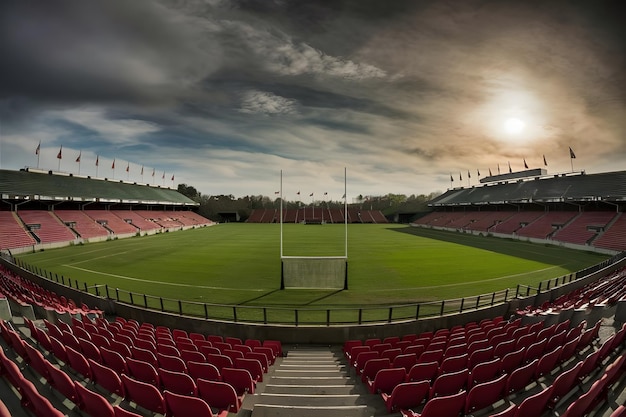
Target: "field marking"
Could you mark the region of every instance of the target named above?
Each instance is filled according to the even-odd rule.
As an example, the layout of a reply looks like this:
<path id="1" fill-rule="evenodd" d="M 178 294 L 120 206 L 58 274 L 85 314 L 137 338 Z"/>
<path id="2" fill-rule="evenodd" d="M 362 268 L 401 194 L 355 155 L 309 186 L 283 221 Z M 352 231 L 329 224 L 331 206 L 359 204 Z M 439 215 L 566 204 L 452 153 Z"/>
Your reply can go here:
<path id="1" fill-rule="evenodd" d="M 166 285 L 184 287 L 189 287 L 207 289 L 221 290 L 238 291 L 244 291 L 263 292 L 268 290 L 266 289 L 235 288 L 218 287 L 210 286 L 206 286 L 191 284 L 185 284 L 169 282 L 150 280 L 107 273 L 74 266 L 69 264 L 65 264 L 61 266 L 63 266 L 95 274 L 103 275 L 122 279 L 126 280 L 149 283 Z"/>
<path id="2" fill-rule="evenodd" d="M 566 264 L 562 264 L 541 269 L 537 270 L 504 276 L 487 279 L 484 279 L 476 281 L 469 281 L 438 285 L 427 286 L 417 287 L 407 287 L 392 289 L 375 289 L 370 291 L 374 292 L 397 291 L 413 290 L 428 289 L 432 289 L 446 287 L 455 287 L 463 285 L 469 285 L 478 284 L 486 282 L 497 281 L 511 278 L 521 276 L 533 274 L 539 272 L 544 272 L 549 270 L 563 267 Z"/>

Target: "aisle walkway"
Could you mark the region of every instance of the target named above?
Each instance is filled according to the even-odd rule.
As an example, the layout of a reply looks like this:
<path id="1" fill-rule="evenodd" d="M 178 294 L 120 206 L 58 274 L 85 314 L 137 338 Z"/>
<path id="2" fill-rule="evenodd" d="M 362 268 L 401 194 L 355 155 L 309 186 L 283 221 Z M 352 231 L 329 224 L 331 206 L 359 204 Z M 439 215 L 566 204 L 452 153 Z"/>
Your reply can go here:
<path id="1" fill-rule="evenodd" d="M 379 396 L 369 394 L 364 384 L 357 380 L 344 359 L 340 348 L 318 347 L 295 347 L 287 351 L 287 355 L 276 364 L 268 380 L 255 396 L 255 402 L 251 417 L 314 417 L 322 416 L 329 417 L 365 417 L 386 414 L 382 400 Z"/>

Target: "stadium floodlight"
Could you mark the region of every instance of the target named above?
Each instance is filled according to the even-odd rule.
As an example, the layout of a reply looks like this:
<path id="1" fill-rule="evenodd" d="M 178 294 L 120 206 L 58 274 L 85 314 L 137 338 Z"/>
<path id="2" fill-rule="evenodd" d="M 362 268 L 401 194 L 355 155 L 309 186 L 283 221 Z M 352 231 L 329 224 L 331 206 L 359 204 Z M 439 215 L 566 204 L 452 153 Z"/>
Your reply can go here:
<path id="1" fill-rule="evenodd" d="M 280 234 L 281 290 L 288 288 L 313 289 L 348 289 L 348 234 L 347 185 L 347 171 L 344 167 L 344 250 L 344 254 L 340 256 L 306 256 L 302 255 L 288 256 L 284 254 L 283 214 L 283 173 L 281 169 L 280 173 Z"/>

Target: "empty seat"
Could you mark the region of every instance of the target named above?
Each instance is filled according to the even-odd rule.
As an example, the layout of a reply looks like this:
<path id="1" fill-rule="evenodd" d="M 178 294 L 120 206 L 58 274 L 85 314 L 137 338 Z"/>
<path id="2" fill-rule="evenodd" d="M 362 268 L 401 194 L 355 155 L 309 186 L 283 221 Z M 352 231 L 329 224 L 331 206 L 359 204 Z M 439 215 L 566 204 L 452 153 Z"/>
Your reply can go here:
<path id="1" fill-rule="evenodd" d="M 364 366 L 361 373 L 361 378 L 362 382 L 369 384 L 375 377 L 380 370 L 385 369 L 390 367 L 390 360 L 387 358 L 375 358 L 367 361 Z"/>
<path id="2" fill-rule="evenodd" d="M 108 349 L 104 347 L 100 347 L 100 351 L 104 364 L 115 371 L 119 374 L 128 373 L 128 369 L 126 364 L 126 360 L 117 352 Z"/>
<path id="3" fill-rule="evenodd" d="M 546 353 L 540 357 L 535 372 L 535 380 L 543 376 L 551 373 L 558 363 L 563 347 L 558 345 L 555 349 L 550 352 Z"/>
<path id="4" fill-rule="evenodd" d="M 185 373 L 177 372 L 161 368 L 159 368 L 158 372 L 162 388 L 171 392 L 182 395 L 193 396 L 197 396 L 197 387 L 192 377 Z"/>
<path id="5" fill-rule="evenodd" d="M 546 409 L 548 402 L 550 398 L 553 387 L 549 386 L 544 389 L 538 393 L 524 399 L 521 404 L 520 403 L 516 412 L 515 417 L 537 416 L 541 416 Z"/>
<path id="6" fill-rule="evenodd" d="M 377 372 L 373 380 L 368 380 L 368 385 L 369 389 L 372 394 L 376 393 L 390 395 L 395 387 L 405 381 L 406 375 L 404 368 L 389 368 L 385 369 L 382 369 Z"/>
<path id="7" fill-rule="evenodd" d="M 431 398 L 456 394 L 466 388 L 469 372 L 467 368 L 459 371 L 451 373 L 443 374 L 437 377 L 431 387 L 429 398 Z"/>
<path id="8" fill-rule="evenodd" d="M 199 379 L 197 382 L 198 396 L 204 400 L 213 408 L 221 410 L 227 410 L 233 413 L 238 413 L 241 407 L 240 399 L 234 389 L 230 384 L 222 382 Z"/>
<path id="9" fill-rule="evenodd" d="M 201 362 L 197 362 L 191 361 L 187 363 L 189 375 L 197 381 L 198 379 L 202 379 L 214 381 L 221 381 L 221 375 L 219 369 L 214 365 L 209 363 Z"/>
<path id="10" fill-rule="evenodd" d="M 114 417 L 114 413 L 113 408 L 107 400 L 99 394 L 92 391 L 83 386 L 77 381 L 75 381 L 75 388 L 80 400 L 79 403 L 79 408 L 90 416 L 93 417 Z"/>
<path id="11" fill-rule="evenodd" d="M 227 383 L 231 385 L 235 390 L 238 396 L 243 398 L 247 393 L 254 394 L 255 389 L 255 385 L 251 375 L 247 370 L 234 368 L 225 367 L 221 371 L 222 381 Z"/>
<path id="12" fill-rule="evenodd" d="M 189 416 L 200 417 L 214 417 L 210 407 L 204 400 L 200 398 L 177 394 L 166 390 L 164 393 L 164 397 L 168 411 L 168 416 L 173 417 L 185 417 Z"/>
<path id="13" fill-rule="evenodd" d="M 438 362 L 428 362 L 424 363 L 418 363 L 413 366 L 407 376 L 407 382 L 416 381 L 427 381 L 431 382 L 436 377 L 438 370 Z"/>
<path id="14" fill-rule="evenodd" d="M 503 396 L 507 375 L 502 375 L 498 378 L 490 381 L 477 384 L 470 389 L 467 395 L 464 411 L 466 415 L 489 406 L 500 400 Z"/>
<path id="15" fill-rule="evenodd" d="M 381 394 L 387 408 L 388 413 L 393 413 L 398 412 L 402 409 L 405 410 L 418 407 L 426 398 L 430 389 L 430 385 L 428 381 L 419 381 L 417 382 L 407 382 L 396 385 L 390 395 L 383 393 Z"/>
<path id="16" fill-rule="evenodd" d="M 89 340 L 82 338 L 78 339 L 80 345 L 80 349 L 83 354 L 87 359 L 91 359 L 100 363 L 102 360 L 99 348 L 95 344 Z"/>
<path id="17" fill-rule="evenodd" d="M 32 382 L 22 377 L 18 382 L 20 391 L 22 396 L 21 401 L 22 406 L 32 411 L 38 417 L 62 417 L 65 415 L 58 410 L 50 403 L 48 399 L 40 394 L 35 387 Z"/>
<path id="18" fill-rule="evenodd" d="M 156 355 L 159 365 L 159 367 L 170 370 L 184 373 L 187 371 L 185 362 L 179 357 L 175 356 L 166 355 L 159 352 L 158 351 Z"/>
<path id="19" fill-rule="evenodd" d="M 534 374 L 536 368 L 538 363 L 538 359 L 536 359 L 530 363 L 516 369 L 511 372 L 508 377 L 506 385 L 505 393 L 508 395 L 522 390 L 532 381 Z"/>
<path id="20" fill-rule="evenodd" d="M 133 401 L 138 405 L 150 411 L 166 415 L 166 409 L 164 400 L 158 388 L 153 385 L 133 379 L 123 373 L 121 377 L 126 394 L 126 399 Z"/>
<path id="21" fill-rule="evenodd" d="M 497 377 L 500 372 L 501 366 L 501 360 L 498 358 L 494 358 L 489 361 L 483 362 L 475 366 L 471 371 L 468 376 L 468 389 L 471 389 L 474 385 L 486 382 L 492 380 Z"/>
<path id="22" fill-rule="evenodd" d="M 86 358 L 79 352 L 68 346 L 66 350 L 70 366 L 77 372 L 86 378 L 91 379 L 93 378 L 90 366 Z"/>
<path id="23" fill-rule="evenodd" d="M 402 414 L 405 417 L 426 417 L 457 416 L 461 413 L 464 407 L 467 393 L 462 391 L 453 395 L 437 397 L 428 400 L 421 413 L 418 413 L 412 410 L 403 410 Z"/>
<path id="24" fill-rule="evenodd" d="M 148 362 L 147 362 L 132 358 L 127 358 L 126 362 L 130 376 L 137 380 L 153 385 L 160 388 L 161 380 L 160 382 L 159 374 L 154 366 Z"/>
<path id="25" fill-rule="evenodd" d="M 234 360 L 234 365 L 236 368 L 243 369 L 247 370 L 250 374 L 254 383 L 261 382 L 263 381 L 263 369 L 261 363 L 255 359 L 251 359 L 239 358 Z"/>
<path id="26" fill-rule="evenodd" d="M 78 403 L 78 398 L 74 384 L 72 379 L 63 371 L 57 368 L 46 360 L 45 363 L 48 369 L 48 372 L 51 378 L 50 385 L 63 395 L 68 399 L 76 404 Z"/>
<path id="27" fill-rule="evenodd" d="M 108 391 L 122 397 L 124 396 L 123 384 L 122 383 L 118 373 L 112 369 L 91 359 L 87 359 L 91 368 L 94 381 L 97 384 Z"/>

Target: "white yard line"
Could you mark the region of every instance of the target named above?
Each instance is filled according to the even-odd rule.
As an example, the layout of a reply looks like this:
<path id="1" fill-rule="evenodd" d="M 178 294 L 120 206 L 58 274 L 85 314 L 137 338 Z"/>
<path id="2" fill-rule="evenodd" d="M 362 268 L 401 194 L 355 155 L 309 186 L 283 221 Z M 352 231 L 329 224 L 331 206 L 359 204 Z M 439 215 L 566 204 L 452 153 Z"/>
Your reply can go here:
<path id="1" fill-rule="evenodd" d="M 113 274 L 87 269 L 65 264 L 63 266 L 95 274 L 113 277 L 126 280 L 149 283 L 165 285 L 184 287 L 189 287 L 207 289 L 221 290 L 238 291 L 242 291 L 263 292 L 268 290 L 266 289 L 235 288 L 218 287 L 212 286 L 205 286 L 193 284 L 184 284 L 178 283 L 157 281 L 119 275 Z"/>
<path id="2" fill-rule="evenodd" d="M 380 289 L 370 290 L 373 292 L 396 291 L 416 290 L 425 289 L 431 289 L 449 287 L 456 287 L 464 285 L 472 285 L 481 283 L 486 282 L 503 280 L 520 276 L 524 276 L 532 274 L 538 272 L 542 272 L 561 267 L 565 265 L 557 265 L 554 266 L 538 270 L 527 272 L 492 278 L 490 279 L 485 279 L 474 281 L 460 282 L 449 284 L 438 285 L 417 287 L 390 289 Z"/>

